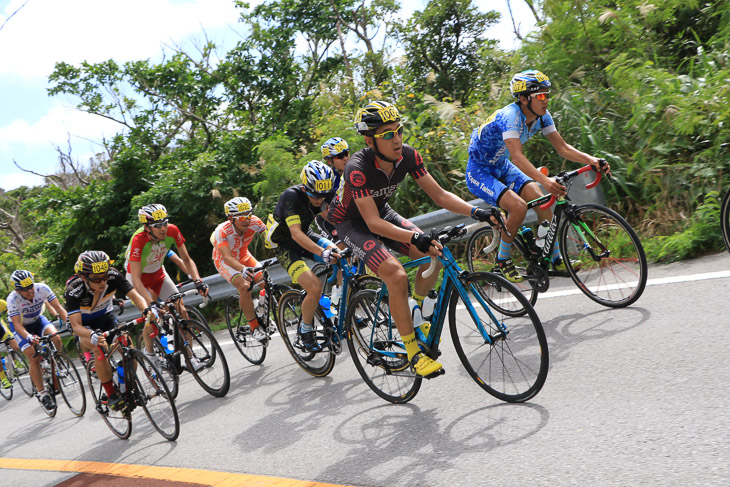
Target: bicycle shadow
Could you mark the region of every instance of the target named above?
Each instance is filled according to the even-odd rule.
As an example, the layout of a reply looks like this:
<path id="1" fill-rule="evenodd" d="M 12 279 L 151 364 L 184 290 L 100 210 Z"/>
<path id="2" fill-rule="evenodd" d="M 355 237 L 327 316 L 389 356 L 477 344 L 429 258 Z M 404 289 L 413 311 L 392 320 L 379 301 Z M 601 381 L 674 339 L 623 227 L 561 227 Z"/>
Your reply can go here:
<path id="1" fill-rule="evenodd" d="M 38 408 L 38 418 L 24 428 L 16 430 L 4 436 L 0 440 L 0 456 L 12 453 L 17 454 L 18 445 L 28 446 L 37 441 L 40 446 L 40 451 L 42 451 L 42 446 L 43 438 L 47 436 L 54 436 L 58 434 L 69 434 L 68 432 L 78 424 L 84 418 L 74 416 L 67 409 L 66 412 L 71 417 L 60 417 L 64 412 L 59 410 L 56 417 L 51 418 L 41 411 L 39 402 L 31 397 L 35 403 L 32 405 Z M 85 415 L 89 414 L 88 403 Z M 31 440 L 36 437 L 38 440 Z"/>
<path id="2" fill-rule="evenodd" d="M 604 340 L 629 331 L 647 322 L 651 316 L 651 312 L 645 308 L 637 307 L 630 307 L 618 309 L 606 308 L 586 313 L 580 313 L 564 314 L 542 322 L 548 341 L 551 362 L 558 362 L 566 359 L 569 355 L 571 349 L 589 341 Z"/>

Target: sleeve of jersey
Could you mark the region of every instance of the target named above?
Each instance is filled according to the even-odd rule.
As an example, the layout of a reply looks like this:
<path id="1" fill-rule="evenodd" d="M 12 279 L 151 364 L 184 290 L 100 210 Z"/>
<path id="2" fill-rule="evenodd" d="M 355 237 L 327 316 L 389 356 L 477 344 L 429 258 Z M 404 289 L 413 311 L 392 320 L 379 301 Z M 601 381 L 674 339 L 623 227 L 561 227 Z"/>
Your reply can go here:
<path id="1" fill-rule="evenodd" d="M 229 243 L 227 239 L 223 234 L 224 230 L 224 225 L 219 225 L 216 229 L 213 234 L 211 241 L 213 242 L 215 249 L 220 249 L 220 248 L 229 246 Z"/>
<path id="2" fill-rule="evenodd" d="M 522 122 L 519 113 L 515 114 L 511 112 L 500 111 L 497 117 L 497 122 L 502 134 L 503 140 L 514 138 L 520 138 L 520 133 Z"/>
<path id="3" fill-rule="evenodd" d="M 428 174 L 424 164 L 423 159 L 418 151 L 414 149 L 415 166 L 410 172 L 411 176 L 415 179 L 419 179 Z"/>
<path id="4" fill-rule="evenodd" d="M 256 233 L 264 233 L 266 230 L 266 226 L 265 224 L 259 217 L 253 216 L 250 223 L 249 224 L 249 228 L 253 230 Z"/>
<path id="5" fill-rule="evenodd" d="M 545 136 L 553 132 L 557 131 L 554 121 L 552 117 L 548 110 L 542 118 L 542 123 L 543 125 L 542 132 Z"/>
<path id="6" fill-rule="evenodd" d="M 65 304 L 65 308 L 68 314 L 72 314 L 80 311 L 80 307 L 79 300 L 70 294 L 67 288 L 67 292 L 64 295 Z"/>
<path id="7" fill-rule="evenodd" d="M 177 226 L 171 224 L 169 225 L 168 234 L 169 236 L 173 237 L 178 248 L 185 243 L 185 240 L 178 228 Z"/>
<path id="8" fill-rule="evenodd" d="M 145 233 L 141 232 L 134 236 L 130 242 L 130 248 L 128 260 L 136 262 L 141 262 L 142 251 L 143 249 L 144 243 L 142 239 Z"/>
<path id="9" fill-rule="evenodd" d="M 134 289 L 133 285 L 125 278 L 120 274 L 118 274 L 117 280 L 119 283 L 118 288 L 122 293 L 125 297 Z"/>
<path id="10" fill-rule="evenodd" d="M 369 196 L 371 196 L 371 191 L 367 183 L 367 179 L 364 171 L 359 168 L 350 168 L 346 166 L 344 177 L 352 190 L 353 199 L 357 199 Z"/>
<path id="11" fill-rule="evenodd" d="M 46 302 L 50 302 L 54 300 L 58 298 L 56 296 L 55 294 L 50 287 L 44 284 L 42 284 L 42 288 L 44 289 L 47 294 Z"/>

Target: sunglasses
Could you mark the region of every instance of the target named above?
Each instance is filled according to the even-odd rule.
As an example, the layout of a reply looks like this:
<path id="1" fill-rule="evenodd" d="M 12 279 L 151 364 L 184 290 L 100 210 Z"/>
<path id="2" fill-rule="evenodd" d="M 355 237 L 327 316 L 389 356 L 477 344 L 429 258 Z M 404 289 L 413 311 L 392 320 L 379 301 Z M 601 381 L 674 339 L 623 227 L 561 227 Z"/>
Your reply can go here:
<path id="1" fill-rule="evenodd" d="M 158 222 L 149 224 L 150 227 L 156 229 L 163 228 L 168 226 L 168 221 L 166 218 L 165 220 Z"/>
<path id="2" fill-rule="evenodd" d="M 245 222 L 251 221 L 252 215 L 250 214 L 247 215 L 240 215 L 235 217 L 238 221 Z"/>
<path id="3" fill-rule="evenodd" d="M 307 191 L 308 192 L 306 192 L 308 196 L 314 199 L 321 200 L 322 200 L 326 197 L 324 195 L 320 195 L 311 193 Z"/>
<path id="4" fill-rule="evenodd" d="M 378 134 L 374 134 L 373 137 L 376 138 L 381 138 L 384 140 L 390 140 L 394 138 L 397 133 L 400 136 L 402 136 L 404 128 L 403 124 L 399 124 L 399 126 L 394 130 L 388 131 Z"/>
<path id="5" fill-rule="evenodd" d="M 542 101 L 546 101 L 549 100 L 550 94 L 549 92 L 538 92 L 540 93 L 535 93 L 531 94 L 531 97 L 535 98 Z"/>
<path id="6" fill-rule="evenodd" d="M 335 159 L 343 159 L 349 155 L 349 152 L 346 150 L 341 153 L 334 156 L 332 157 Z"/>
<path id="7" fill-rule="evenodd" d="M 89 275 L 86 276 L 89 281 L 96 284 L 101 283 L 107 281 L 109 277 L 107 273 L 102 276 L 98 277 L 93 277 L 93 278 Z"/>

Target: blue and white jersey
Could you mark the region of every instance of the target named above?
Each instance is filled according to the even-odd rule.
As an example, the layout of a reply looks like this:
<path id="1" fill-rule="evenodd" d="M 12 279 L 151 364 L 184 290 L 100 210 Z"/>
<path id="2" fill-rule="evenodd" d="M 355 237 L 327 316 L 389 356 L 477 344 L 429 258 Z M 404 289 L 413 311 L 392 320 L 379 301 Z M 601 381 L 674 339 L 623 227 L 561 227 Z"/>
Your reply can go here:
<path id="1" fill-rule="evenodd" d="M 528 130 L 526 118 L 522 112 L 519 105 L 515 102 L 495 112 L 480 126 L 473 131 L 468 151 L 468 165 L 476 164 L 480 166 L 493 165 L 499 165 L 510 158 L 510 154 L 505 144 L 506 139 L 518 138 L 523 145 L 541 128 L 544 135 L 557 131 L 549 110 L 535 121 Z"/>
<path id="2" fill-rule="evenodd" d="M 41 283 L 34 283 L 35 295 L 31 301 L 25 299 L 16 291 L 11 292 L 7 299 L 8 311 L 8 317 L 12 327 L 12 317 L 20 315 L 23 325 L 31 324 L 38 320 L 42 313 L 44 304 L 57 299 L 56 296 L 48 285 Z"/>

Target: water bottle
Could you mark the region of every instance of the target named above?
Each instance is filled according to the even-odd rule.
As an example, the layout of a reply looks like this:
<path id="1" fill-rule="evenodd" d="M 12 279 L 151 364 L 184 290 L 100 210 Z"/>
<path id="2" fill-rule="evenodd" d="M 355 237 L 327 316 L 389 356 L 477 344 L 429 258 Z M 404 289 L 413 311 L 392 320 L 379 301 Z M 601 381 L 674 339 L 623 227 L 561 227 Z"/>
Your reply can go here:
<path id="1" fill-rule="evenodd" d="M 420 307 L 417 303 L 415 299 L 409 297 L 409 308 L 411 309 L 411 313 L 414 329 L 417 328 L 423 324 L 425 320 L 423 318 L 422 312 Z"/>
<path id="2" fill-rule="evenodd" d="M 320 299 L 319 303 L 323 310 L 326 317 L 331 318 L 336 315 L 337 310 L 332 304 L 330 298 L 324 294 Z"/>
<path id="3" fill-rule="evenodd" d="M 535 243 L 537 247 L 542 248 L 545 244 L 545 238 L 548 232 L 548 229 L 550 225 L 549 221 L 545 220 L 538 226 L 537 234 L 537 238 Z"/>
<path id="4" fill-rule="evenodd" d="M 124 379 L 124 372 L 123 368 L 121 364 L 120 363 L 117 367 L 117 376 L 119 391 L 123 394 L 126 390 L 126 385 Z"/>
<path id="5" fill-rule="evenodd" d="M 265 288 L 260 290 L 256 308 L 256 312 L 257 316 L 262 316 L 266 313 L 264 313 L 266 303 L 266 299 Z"/>
<path id="6" fill-rule="evenodd" d="M 421 309 L 422 315 L 424 319 L 430 319 L 433 313 L 435 304 L 437 299 L 437 295 L 436 291 L 432 289 L 428 293 L 426 297 L 423 302 Z"/>
<path id="7" fill-rule="evenodd" d="M 332 289 L 331 296 L 331 301 L 334 306 L 338 305 L 341 297 L 342 291 L 342 287 L 339 285 L 334 285 Z"/>
<path id="8" fill-rule="evenodd" d="M 169 341 L 167 335 L 161 335 L 160 337 L 160 341 L 164 349 L 167 354 L 170 354 L 174 352 L 174 340 L 171 334 Z"/>

